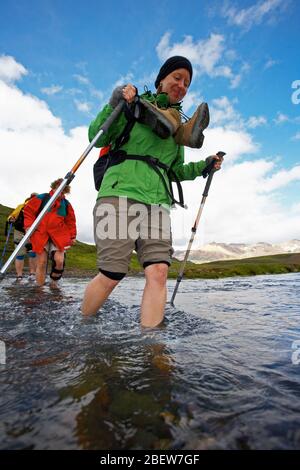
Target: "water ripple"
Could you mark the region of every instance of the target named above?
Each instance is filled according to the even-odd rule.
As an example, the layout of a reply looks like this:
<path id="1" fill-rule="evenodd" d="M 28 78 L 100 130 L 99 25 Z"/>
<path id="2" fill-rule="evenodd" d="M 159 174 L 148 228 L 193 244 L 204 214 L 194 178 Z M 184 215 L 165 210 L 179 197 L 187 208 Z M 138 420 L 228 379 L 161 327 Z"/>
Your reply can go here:
<path id="1" fill-rule="evenodd" d="M 27 283 L 18 285 L 8 278 L 1 283 L 0 338 L 6 344 L 6 365 L 0 365 L 0 415 L 1 449 L 180 449 L 297 449 L 300 443 L 300 366 L 292 362 L 292 354 L 297 354 L 296 340 L 300 342 L 300 306 L 299 302 L 300 274 L 216 280 L 195 280 L 182 282 L 176 301 L 176 309 L 167 304 L 165 324 L 158 328 L 145 330 L 140 328 L 139 321 L 143 279 L 125 279 L 95 317 L 84 319 L 80 313 L 80 304 L 87 280 L 65 279 L 59 291 L 51 291 L 48 286 L 37 288 Z M 172 280 L 169 284 L 169 296 L 174 285 Z"/>

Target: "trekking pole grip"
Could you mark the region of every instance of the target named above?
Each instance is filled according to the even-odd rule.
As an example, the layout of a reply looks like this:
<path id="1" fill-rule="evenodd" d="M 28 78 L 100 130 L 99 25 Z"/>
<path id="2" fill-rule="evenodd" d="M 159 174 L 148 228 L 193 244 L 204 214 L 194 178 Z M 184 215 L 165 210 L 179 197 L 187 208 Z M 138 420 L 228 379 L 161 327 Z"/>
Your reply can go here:
<path id="1" fill-rule="evenodd" d="M 105 122 L 101 127 L 103 133 L 106 133 L 109 128 L 111 125 L 121 112 L 125 104 L 125 100 L 123 99 L 122 98 L 111 114 Z"/>
<path id="2" fill-rule="evenodd" d="M 207 197 L 208 195 L 209 190 L 213 176 L 216 171 L 213 167 L 209 173 L 209 174 L 203 193 L 203 197 Z"/>
<path id="3" fill-rule="evenodd" d="M 214 160 L 214 162 L 213 160 L 207 169 L 206 167 L 206 174 L 208 174 L 208 178 L 204 189 L 203 196 L 203 197 L 207 197 L 208 195 L 208 193 L 211 183 L 214 173 L 217 171 L 214 167 L 216 160 Z M 221 151 L 220 151 L 216 153 L 217 156 L 223 158 L 226 154 L 225 152 Z"/>

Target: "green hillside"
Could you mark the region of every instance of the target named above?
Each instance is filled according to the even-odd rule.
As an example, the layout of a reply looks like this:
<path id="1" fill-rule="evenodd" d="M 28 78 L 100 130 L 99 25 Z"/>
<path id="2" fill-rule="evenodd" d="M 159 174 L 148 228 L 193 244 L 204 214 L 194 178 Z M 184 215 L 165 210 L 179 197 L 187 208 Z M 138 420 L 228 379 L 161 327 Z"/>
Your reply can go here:
<path id="1" fill-rule="evenodd" d="M 5 231 L 5 226 L 8 215 L 11 213 L 13 209 L 2 205 L 0 203 L 0 256 L 2 260 L 2 254 L 6 239 L 6 237 L 4 233 Z M 10 254 L 11 254 L 14 248 L 13 239 L 12 234 L 11 234 L 8 245 L 5 252 L 4 261 L 5 262 Z"/>
<path id="2" fill-rule="evenodd" d="M 186 263 L 185 278 L 216 278 L 265 274 L 275 274 L 295 272 L 300 272 L 300 253 L 295 254 L 285 254 L 244 259 L 240 260 L 221 261 L 202 264 L 197 264 L 190 262 Z M 97 272 L 96 267 L 96 250 L 94 245 L 90 245 L 77 241 L 76 245 L 71 248 L 67 253 L 67 258 L 65 276 L 90 276 Z M 0 253 L 1 255 L 5 242 L 4 231 L 6 218 L 12 209 L 0 204 Z M 143 271 L 138 263 L 136 255 L 133 255 L 130 266 L 130 274 L 134 275 L 141 274 Z M 169 271 L 169 278 L 176 278 L 179 270 L 180 263 L 175 259 Z M 12 236 L 6 253 L 5 260 L 13 249 Z M 13 264 L 9 269 L 13 272 Z"/>

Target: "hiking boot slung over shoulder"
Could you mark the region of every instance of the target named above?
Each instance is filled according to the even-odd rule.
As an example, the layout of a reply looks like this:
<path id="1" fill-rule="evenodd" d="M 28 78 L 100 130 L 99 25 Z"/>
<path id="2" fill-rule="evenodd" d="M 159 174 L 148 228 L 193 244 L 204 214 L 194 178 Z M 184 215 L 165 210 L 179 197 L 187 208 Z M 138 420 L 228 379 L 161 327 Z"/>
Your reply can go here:
<path id="1" fill-rule="evenodd" d="M 153 104 L 146 100 L 140 98 L 140 113 L 139 122 L 147 125 L 151 128 L 153 132 L 163 139 L 165 139 L 175 134 L 179 128 L 181 124 L 181 119 L 179 111 L 177 109 L 170 107 L 166 109 L 162 109 Z"/>
<path id="2" fill-rule="evenodd" d="M 203 144 L 204 138 L 203 131 L 208 127 L 209 123 L 209 109 L 207 103 L 202 102 L 192 117 L 185 123 L 180 126 L 175 136 L 175 140 L 177 144 L 187 146 L 193 148 L 201 148 Z"/>

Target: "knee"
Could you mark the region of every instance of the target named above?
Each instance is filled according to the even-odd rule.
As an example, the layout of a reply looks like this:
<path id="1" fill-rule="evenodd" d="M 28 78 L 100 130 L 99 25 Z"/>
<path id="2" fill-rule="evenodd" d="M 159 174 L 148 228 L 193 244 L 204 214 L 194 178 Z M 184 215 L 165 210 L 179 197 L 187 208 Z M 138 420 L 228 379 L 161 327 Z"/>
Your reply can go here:
<path id="1" fill-rule="evenodd" d="M 55 262 L 57 270 L 58 269 L 63 269 L 64 265 L 64 253 L 62 252 L 56 251 L 53 258 Z"/>
<path id="2" fill-rule="evenodd" d="M 101 282 L 105 287 L 107 289 L 112 290 L 123 278 L 127 274 L 123 273 L 114 273 L 101 269 L 99 269 L 99 275 L 98 275 L 101 280 Z"/>
<path id="3" fill-rule="evenodd" d="M 167 281 L 168 271 L 168 266 L 165 264 L 154 264 L 150 266 L 148 266 L 145 270 L 146 282 L 149 284 L 154 284 L 157 286 L 162 287 L 160 288 L 165 287 Z"/>
<path id="4" fill-rule="evenodd" d="M 46 260 L 44 256 L 37 256 L 37 266 L 41 268 L 45 268 L 47 263 L 47 258 Z"/>

